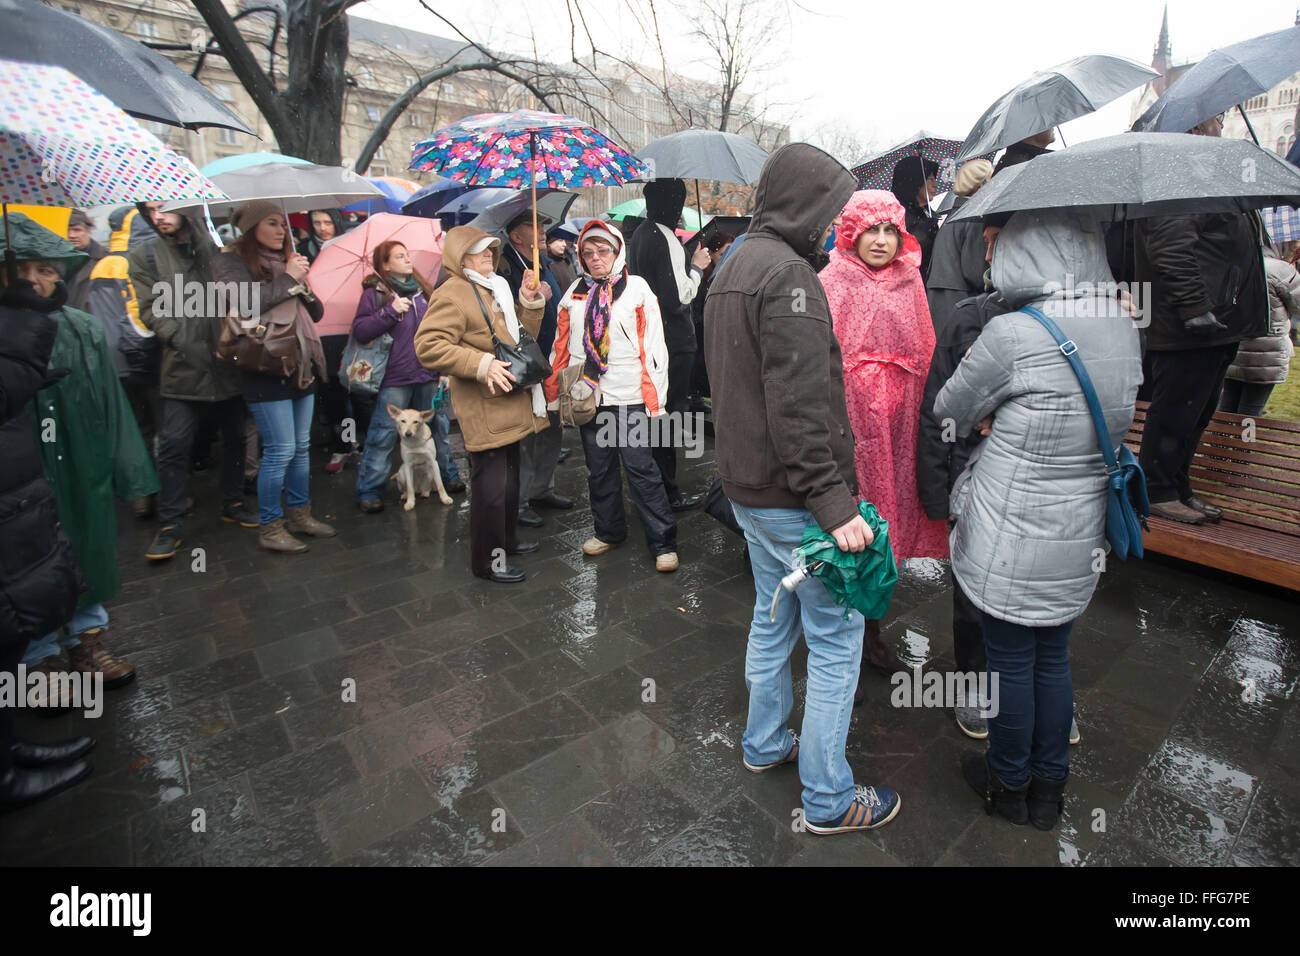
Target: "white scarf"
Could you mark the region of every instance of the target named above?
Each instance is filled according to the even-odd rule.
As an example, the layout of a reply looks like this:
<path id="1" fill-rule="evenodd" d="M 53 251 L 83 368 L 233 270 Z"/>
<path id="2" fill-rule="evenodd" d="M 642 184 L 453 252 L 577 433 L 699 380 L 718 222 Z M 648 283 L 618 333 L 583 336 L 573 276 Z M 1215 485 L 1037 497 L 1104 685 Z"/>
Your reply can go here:
<path id="1" fill-rule="evenodd" d="M 513 340 L 512 344 L 518 344 L 520 326 L 514 305 L 509 284 L 505 278 L 495 273 L 485 276 L 473 270 L 465 269 L 464 274 L 471 282 L 492 291 L 495 309 L 503 313 L 508 333 Z M 547 418 L 546 403 L 543 389 L 540 383 L 529 388 L 533 415 L 537 418 Z"/>

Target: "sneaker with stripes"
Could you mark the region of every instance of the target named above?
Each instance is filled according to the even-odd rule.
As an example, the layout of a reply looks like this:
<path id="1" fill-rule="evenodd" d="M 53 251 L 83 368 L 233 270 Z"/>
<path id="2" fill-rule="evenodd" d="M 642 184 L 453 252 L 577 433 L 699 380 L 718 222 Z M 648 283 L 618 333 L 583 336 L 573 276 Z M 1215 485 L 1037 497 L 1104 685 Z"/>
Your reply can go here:
<path id="1" fill-rule="evenodd" d="M 761 773 L 786 764 L 797 763 L 799 748 L 799 736 L 792 731 L 788 731 L 793 741 L 793 746 L 786 756 L 772 763 L 764 765 L 756 765 L 749 763 L 747 759 L 742 758 L 745 767 L 752 772 Z"/>
<path id="2" fill-rule="evenodd" d="M 821 822 L 805 821 L 806 829 L 814 834 L 825 835 L 873 829 L 887 823 L 896 816 L 901 806 L 901 799 L 896 792 L 886 788 L 855 785 L 855 796 L 846 812 L 837 820 Z"/>

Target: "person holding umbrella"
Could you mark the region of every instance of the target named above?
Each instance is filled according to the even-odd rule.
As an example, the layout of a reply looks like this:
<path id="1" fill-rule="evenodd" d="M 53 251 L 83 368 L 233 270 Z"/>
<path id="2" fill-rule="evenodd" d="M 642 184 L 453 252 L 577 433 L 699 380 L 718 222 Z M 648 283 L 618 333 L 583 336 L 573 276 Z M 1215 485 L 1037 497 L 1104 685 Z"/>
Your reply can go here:
<path id="1" fill-rule="evenodd" d="M 336 530 L 312 516 L 309 493 L 310 467 L 310 432 L 314 403 L 313 380 L 327 377 L 323 348 L 314 326 L 323 314 L 323 307 L 305 284 L 308 267 L 306 258 L 293 252 L 285 215 L 275 203 L 257 199 L 237 209 L 232 220 L 241 231 L 240 239 L 213 260 L 213 277 L 216 282 L 237 283 L 239 288 L 258 287 L 261 319 L 276 308 L 293 309 L 298 345 L 297 368 L 293 375 L 282 376 L 244 368 L 238 369 L 241 388 L 263 440 L 263 457 L 258 476 L 259 548 L 282 553 L 300 553 L 309 549 L 293 533 L 332 538 Z M 287 496 L 287 511 L 282 507 L 281 496 Z"/>
<path id="2" fill-rule="evenodd" d="M 920 251 L 920 273 L 923 283 L 928 277 L 931 253 L 938 227 L 929 206 L 930 202 L 940 192 L 936 176 L 940 168 L 936 162 L 917 156 L 900 159 L 894 169 L 890 190 L 905 210 L 907 232 L 917 239 Z"/>
<path id="3" fill-rule="evenodd" d="M 476 576 L 498 583 L 524 582 L 526 572 L 509 564 L 507 556 L 534 552 L 541 546 L 536 542 L 520 542 L 517 536 L 520 440 L 549 426 L 541 386 L 516 390 L 508 365 L 496 358 L 494 340 L 517 345 L 521 326 L 534 336 L 539 332 L 545 305 L 535 272 L 525 271 L 516 304 L 505 279 L 497 274 L 500 241 L 475 227 L 463 226 L 450 229 L 444 242 L 442 263 L 448 277 L 436 290 L 415 336 L 415 353 L 426 369 L 451 376 L 450 393 L 471 463 L 470 520 L 471 569 Z"/>

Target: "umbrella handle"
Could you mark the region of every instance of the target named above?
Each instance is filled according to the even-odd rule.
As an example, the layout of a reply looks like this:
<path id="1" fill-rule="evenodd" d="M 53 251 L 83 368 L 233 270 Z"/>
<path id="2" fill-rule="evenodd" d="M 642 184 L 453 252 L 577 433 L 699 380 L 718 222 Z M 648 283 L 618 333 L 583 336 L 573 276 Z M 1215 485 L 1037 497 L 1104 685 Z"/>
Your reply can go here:
<path id="1" fill-rule="evenodd" d="M 794 569 L 791 573 L 782 578 L 778 586 L 774 591 L 770 611 L 770 621 L 775 622 L 777 608 L 782 591 L 792 593 L 801 585 L 811 577 L 812 567 L 800 567 Z M 820 565 L 820 562 L 815 562 L 814 565 Z"/>

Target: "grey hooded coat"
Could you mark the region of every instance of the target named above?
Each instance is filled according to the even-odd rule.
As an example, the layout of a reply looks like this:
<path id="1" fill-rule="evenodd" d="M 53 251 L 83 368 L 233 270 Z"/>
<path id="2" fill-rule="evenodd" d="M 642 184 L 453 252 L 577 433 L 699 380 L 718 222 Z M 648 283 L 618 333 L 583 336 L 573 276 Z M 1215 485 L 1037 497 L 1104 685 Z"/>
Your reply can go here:
<path id="1" fill-rule="evenodd" d="M 950 507 L 957 520 L 950 537 L 953 574 L 976 607 L 998 619 L 1027 626 L 1051 626 L 1071 621 L 1084 611 L 1097 584 L 1103 551 L 1106 487 L 1103 460 L 1094 426 L 1074 372 L 1047 331 L 1026 313 L 1015 312 L 992 318 L 935 401 L 936 417 L 954 421 L 957 435 L 966 435 L 984 416 L 993 415 L 992 433 L 978 445 L 954 487 Z M 1109 292 L 1096 284 L 1112 282 L 1101 229 L 1067 212 L 1018 212 L 998 236 L 992 266 L 992 283 L 1016 310 L 1032 304 L 1048 315 L 1077 346 L 1098 394 L 1113 446 L 1118 447 L 1133 417 L 1136 393 L 1142 378 L 1139 338 L 1135 325 Z"/>

